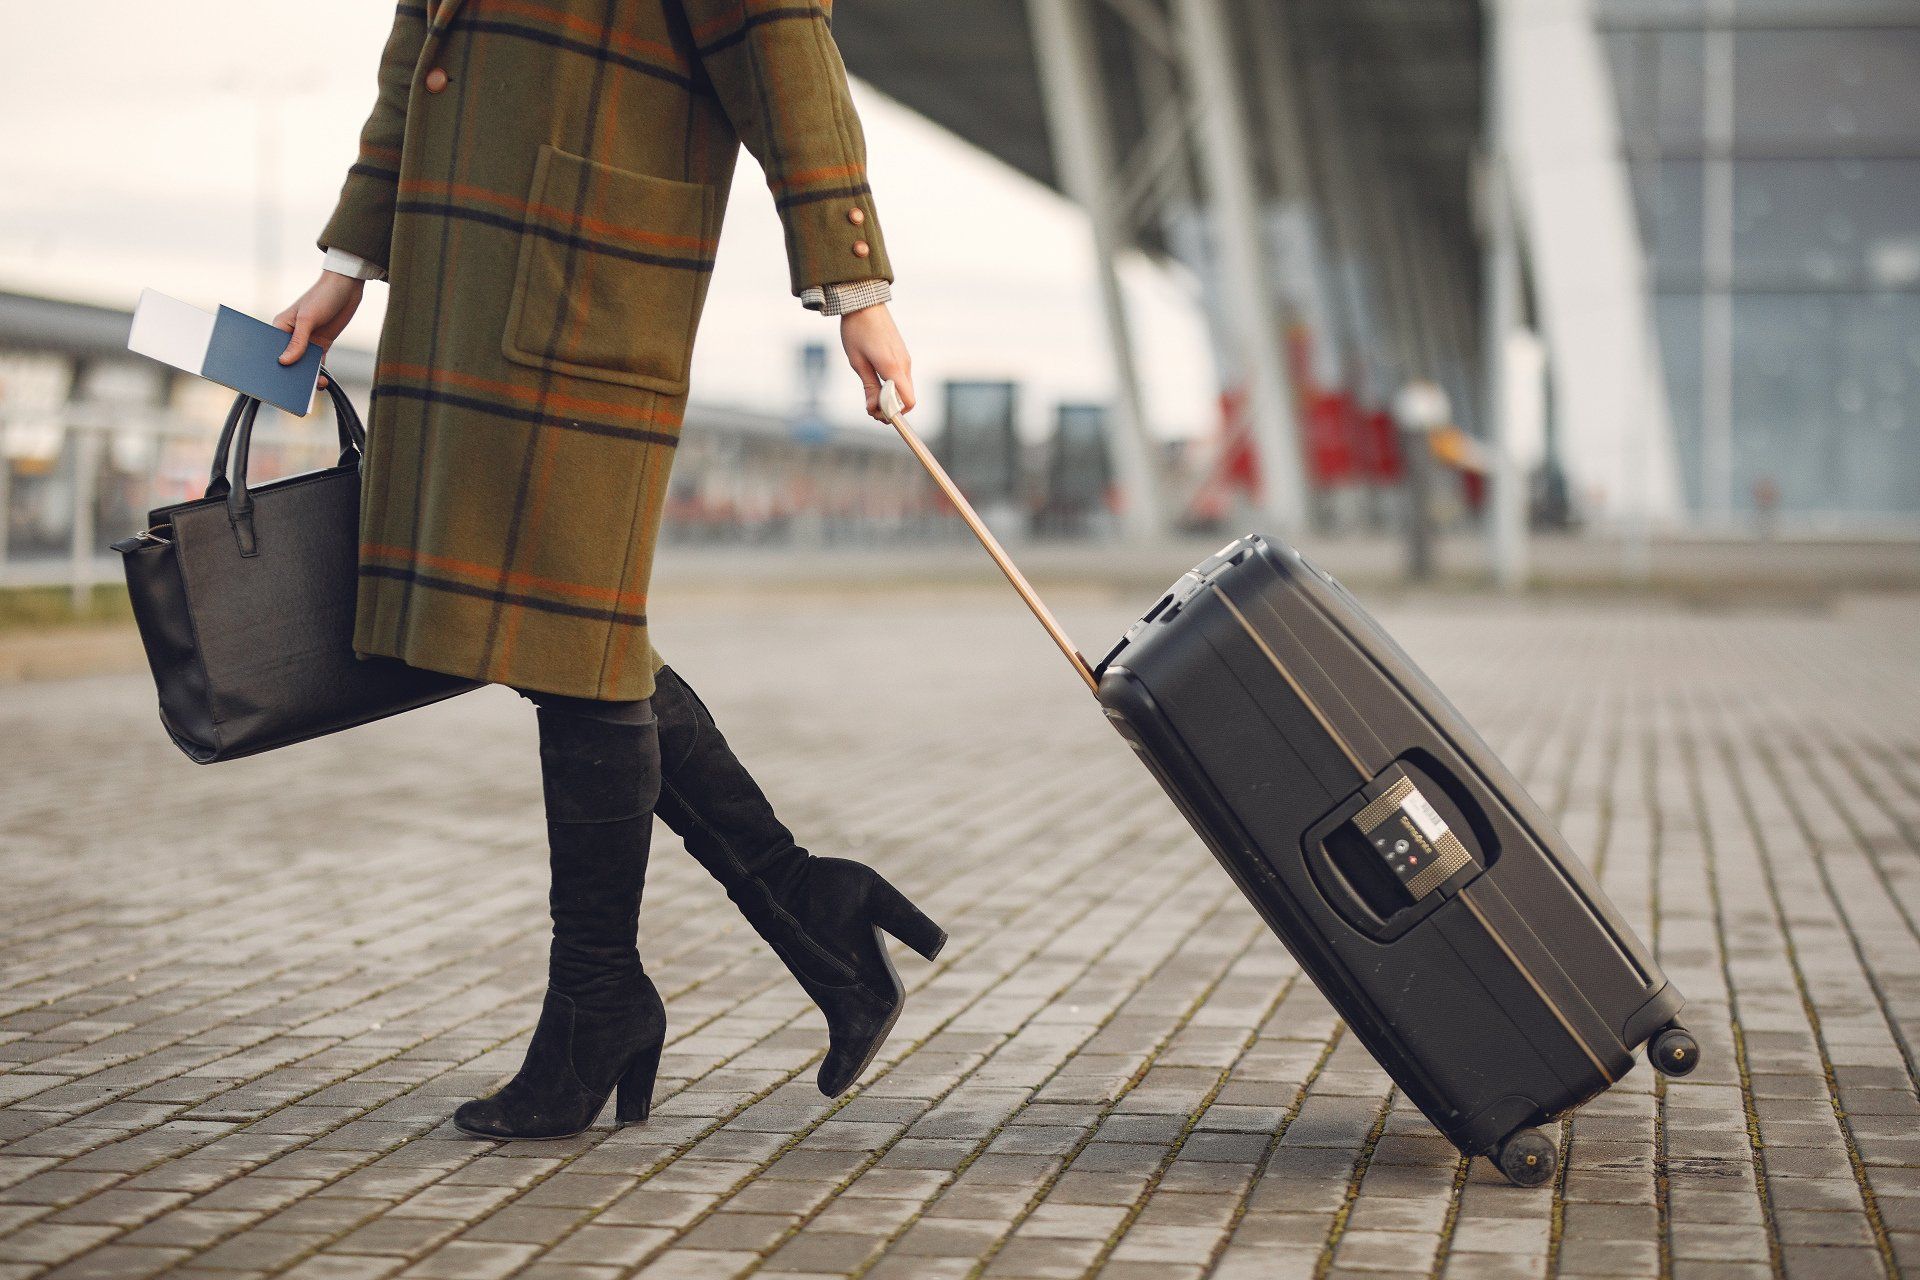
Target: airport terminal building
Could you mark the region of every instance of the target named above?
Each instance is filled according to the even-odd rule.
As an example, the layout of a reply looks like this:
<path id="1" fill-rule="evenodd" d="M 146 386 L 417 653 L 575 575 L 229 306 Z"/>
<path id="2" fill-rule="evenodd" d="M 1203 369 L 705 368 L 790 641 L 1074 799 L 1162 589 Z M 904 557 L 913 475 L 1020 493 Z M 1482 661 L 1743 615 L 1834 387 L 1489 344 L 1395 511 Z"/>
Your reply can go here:
<path id="1" fill-rule="evenodd" d="M 1920 35 L 1920 7 L 1893 0 L 893 0 L 846 7 L 835 32 L 853 74 L 1083 206 L 1104 267 L 1104 315 L 1116 372 L 1110 404 L 1063 406 L 1048 450 L 1014 452 L 1010 384 L 967 384 L 930 397 L 924 424 L 959 470 L 968 455 L 993 461 L 982 497 L 1041 531 L 1164 533 L 1242 524 L 1330 533 L 1404 520 L 1412 425 L 1445 431 L 1456 524 L 1488 530 L 1506 581 L 1520 581 L 1528 523 L 1711 533 L 1920 529 Z M 150 504 L 186 496 L 229 395 L 125 352 L 126 313 L 58 299 L 0 294 L 0 539 L 10 562 L 96 552 Z M 890 434 L 694 404 L 667 524 L 684 539 L 889 538 L 936 528 L 939 504 Z M 1137 251 L 1182 265 L 1196 278 L 1219 368 L 1219 431 L 1178 456 L 1144 418 L 1116 258 Z M 286 420 L 262 464 L 323 465 L 327 429 Z M 369 354 L 340 350 L 333 363 L 362 399 L 373 377 Z M 1441 406 L 1410 424 L 1406 405 Z"/>
<path id="2" fill-rule="evenodd" d="M 1410 380 L 1438 382 L 1462 427 L 1515 459 L 1520 494 L 1549 482 L 1584 520 L 1710 529 L 1744 525 L 1759 511 L 1810 527 L 1912 526 L 1920 508 L 1920 94 L 1920 8 L 1888 0 L 950 0 L 873 6 L 844 21 L 839 36 L 855 73 L 1087 207 L 1105 256 L 1131 248 L 1181 259 L 1203 280 L 1225 387 L 1244 396 L 1265 483 L 1256 503 L 1289 526 L 1316 490 L 1372 478 L 1339 433 L 1358 431 Z M 1119 372 L 1118 445 L 1139 402 L 1127 389 L 1127 320 L 1117 286 L 1107 291 Z"/>

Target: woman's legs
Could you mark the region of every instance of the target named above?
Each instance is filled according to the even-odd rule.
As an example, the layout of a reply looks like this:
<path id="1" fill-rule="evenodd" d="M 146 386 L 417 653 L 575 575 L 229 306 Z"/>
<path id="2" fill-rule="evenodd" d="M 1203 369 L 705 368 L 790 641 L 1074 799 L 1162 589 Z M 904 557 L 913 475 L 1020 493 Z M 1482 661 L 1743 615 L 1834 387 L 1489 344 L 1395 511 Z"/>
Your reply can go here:
<path id="1" fill-rule="evenodd" d="M 844 1091 L 874 1057 L 898 1016 L 906 996 L 877 930 L 884 929 L 930 960 L 945 943 L 946 934 L 873 869 L 849 860 L 814 856 L 798 845 L 750 774 L 734 755 L 702 701 L 671 667 L 658 671 L 653 705 L 659 720 L 662 781 L 657 813 L 712 875 L 821 1008 L 830 1030 L 830 1049 L 819 1071 L 818 1086 L 829 1097 Z"/>
<path id="2" fill-rule="evenodd" d="M 645 1119 L 665 1028 L 664 1006 L 642 966 L 637 949 L 637 923 L 660 777 L 659 731 L 649 702 L 601 702 L 522 690 L 536 705 L 551 876 L 549 902 L 553 927 L 547 995 L 525 1062 L 513 1080 L 492 1096 L 463 1104 L 454 1114 L 457 1127 L 481 1137 L 510 1138 L 567 1137 L 589 1126 L 617 1085 L 619 1122 Z"/>

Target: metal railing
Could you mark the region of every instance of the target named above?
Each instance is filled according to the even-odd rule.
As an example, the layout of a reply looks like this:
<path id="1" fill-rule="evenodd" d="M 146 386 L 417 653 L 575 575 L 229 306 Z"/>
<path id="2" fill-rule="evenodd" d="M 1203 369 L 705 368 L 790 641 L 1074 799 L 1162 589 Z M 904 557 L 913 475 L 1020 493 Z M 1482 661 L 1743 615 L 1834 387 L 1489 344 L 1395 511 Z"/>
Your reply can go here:
<path id="1" fill-rule="evenodd" d="M 147 408 L 75 403 L 43 422 L 0 413 L 0 588 L 66 587 L 76 613 L 85 612 L 97 585 L 122 581 L 121 564 L 109 544 L 148 526 L 151 510 L 199 498 L 206 489 L 219 420 Z M 936 542 L 965 535 L 961 526 L 904 451 L 801 444 L 786 436 L 743 432 L 720 423 L 697 425 L 676 466 L 662 540 L 684 545 L 824 546 Z M 250 480 L 254 483 L 331 466 L 339 455 L 330 409 L 297 419 L 265 409 L 251 448 Z"/>
<path id="2" fill-rule="evenodd" d="M 0 587 L 66 586 L 76 612 L 85 611 L 97 584 L 119 581 L 121 568 L 109 544 L 146 526 L 149 510 L 202 496 L 218 426 L 149 409 L 75 403 L 49 422 L 0 419 Z M 338 458 L 338 446 L 329 412 L 317 414 L 290 427 L 279 421 L 263 420 L 253 437 L 252 470 L 261 480 L 331 466 Z"/>

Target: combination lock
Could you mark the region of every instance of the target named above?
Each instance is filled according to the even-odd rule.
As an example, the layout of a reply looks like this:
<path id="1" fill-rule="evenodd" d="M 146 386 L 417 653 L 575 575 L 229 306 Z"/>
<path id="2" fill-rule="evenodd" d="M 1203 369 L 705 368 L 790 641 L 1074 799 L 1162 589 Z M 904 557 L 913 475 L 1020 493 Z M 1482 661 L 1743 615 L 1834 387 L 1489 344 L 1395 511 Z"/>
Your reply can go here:
<path id="1" fill-rule="evenodd" d="M 1384 772 L 1363 790 L 1369 802 L 1354 819 L 1354 826 L 1416 902 L 1426 896 L 1474 861 L 1473 857 L 1405 770 L 1397 765 Z"/>

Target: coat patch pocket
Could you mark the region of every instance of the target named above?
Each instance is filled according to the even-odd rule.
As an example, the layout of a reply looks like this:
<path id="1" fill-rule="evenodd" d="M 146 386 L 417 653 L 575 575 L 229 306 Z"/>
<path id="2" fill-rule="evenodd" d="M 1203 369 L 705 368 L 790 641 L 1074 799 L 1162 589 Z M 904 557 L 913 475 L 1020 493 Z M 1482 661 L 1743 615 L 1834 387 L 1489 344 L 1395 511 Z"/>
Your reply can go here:
<path id="1" fill-rule="evenodd" d="M 536 161 L 502 341 L 503 355 L 517 363 L 679 395 L 686 393 L 694 332 L 710 280 L 717 235 L 717 195 L 712 186 L 658 177 L 596 161 L 542 143 Z"/>

